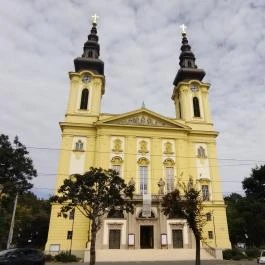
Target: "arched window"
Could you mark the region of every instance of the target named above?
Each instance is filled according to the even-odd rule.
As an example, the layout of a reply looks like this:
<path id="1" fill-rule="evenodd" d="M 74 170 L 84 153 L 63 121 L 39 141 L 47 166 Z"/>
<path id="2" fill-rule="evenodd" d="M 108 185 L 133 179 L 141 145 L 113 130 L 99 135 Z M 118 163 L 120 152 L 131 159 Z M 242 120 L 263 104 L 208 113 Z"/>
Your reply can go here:
<path id="1" fill-rule="evenodd" d="M 89 51 L 88 53 L 88 57 L 92 57 L 93 54 L 92 51 Z"/>
<path id="2" fill-rule="evenodd" d="M 193 97 L 193 105 L 194 113 L 194 117 L 200 117 L 200 110 L 199 101 L 197 97 Z"/>
<path id="3" fill-rule="evenodd" d="M 75 150 L 82 151 L 83 149 L 83 142 L 79 139 L 75 144 Z"/>
<path id="4" fill-rule="evenodd" d="M 82 90 L 81 100 L 80 105 L 80 109 L 86 110 L 88 105 L 88 102 L 89 92 L 87 88 L 86 88 Z"/>
<path id="5" fill-rule="evenodd" d="M 121 210 L 117 210 L 114 209 L 110 210 L 110 211 L 107 216 L 107 218 L 116 218 L 123 219 L 124 217 L 124 215 L 122 211 Z"/>
<path id="6" fill-rule="evenodd" d="M 207 157 L 206 154 L 205 150 L 201 145 L 197 150 L 197 157 L 202 158 L 206 158 Z"/>

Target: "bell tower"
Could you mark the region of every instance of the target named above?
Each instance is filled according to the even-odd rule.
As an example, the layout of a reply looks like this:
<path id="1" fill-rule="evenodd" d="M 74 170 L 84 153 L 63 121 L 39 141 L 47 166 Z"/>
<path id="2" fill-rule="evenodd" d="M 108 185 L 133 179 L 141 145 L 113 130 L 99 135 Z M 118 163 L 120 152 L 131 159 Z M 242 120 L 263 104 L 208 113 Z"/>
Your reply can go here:
<path id="1" fill-rule="evenodd" d="M 99 39 L 97 35 L 97 22 L 98 16 L 94 15 L 92 18 L 92 26 L 88 39 L 84 44 L 82 56 L 75 59 L 74 60 L 75 71 L 69 73 L 70 83 L 70 91 L 67 109 L 66 114 L 66 120 L 71 121 L 73 117 L 79 116 L 80 117 L 98 117 L 100 113 L 101 105 L 101 99 L 104 94 L 105 90 L 104 62 L 99 59 L 100 53 L 100 46 L 98 41 Z"/>
<path id="2" fill-rule="evenodd" d="M 189 45 L 186 33 L 186 26 L 182 24 L 182 41 L 181 52 L 179 58 L 179 63 L 180 67 L 173 82 L 174 86 L 172 98 L 175 104 L 176 116 L 177 119 L 181 119 L 187 122 L 196 122 L 211 123 L 211 118 L 208 100 L 208 91 L 210 87 L 210 84 L 201 82 L 206 74 L 204 70 L 198 68 L 195 62 L 196 58 L 191 50 L 191 46 Z"/>

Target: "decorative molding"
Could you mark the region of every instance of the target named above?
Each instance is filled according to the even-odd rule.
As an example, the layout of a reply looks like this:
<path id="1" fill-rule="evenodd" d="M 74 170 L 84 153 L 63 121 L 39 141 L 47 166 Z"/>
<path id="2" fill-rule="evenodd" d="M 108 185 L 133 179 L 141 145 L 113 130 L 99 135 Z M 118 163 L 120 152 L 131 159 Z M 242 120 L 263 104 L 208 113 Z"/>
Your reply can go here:
<path id="1" fill-rule="evenodd" d="M 175 164 L 174 160 L 170 158 L 168 158 L 164 160 L 163 164 L 166 166 L 173 167 Z"/>
<path id="2" fill-rule="evenodd" d="M 123 163 L 123 159 L 119 156 L 115 156 L 111 159 L 111 163 L 114 165 L 121 165 Z"/>
<path id="3" fill-rule="evenodd" d="M 142 166 L 145 166 L 149 165 L 150 161 L 146 158 L 144 157 L 142 157 L 138 159 L 137 163 Z"/>
<path id="4" fill-rule="evenodd" d="M 164 151 L 165 149 L 164 154 L 173 154 L 174 153 L 173 150 L 172 142 L 171 144 L 168 140 L 165 144 L 164 142 Z"/>
<path id="5" fill-rule="evenodd" d="M 116 138 L 113 142 L 113 147 L 112 151 L 115 153 L 119 153 L 123 152 L 122 147 L 122 141 L 118 138 Z"/>
<path id="6" fill-rule="evenodd" d="M 147 126 L 164 127 L 169 127 L 173 128 L 177 126 L 155 118 L 145 114 L 140 114 L 128 118 L 120 119 L 115 121 L 111 121 L 112 124 L 129 125 Z"/>
<path id="7" fill-rule="evenodd" d="M 140 148 L 138 151 L 138 153 L 143 154 L 149 153 L 148 148 L 148 142 L 144 140 L 142 140 L 139 142 Z"/>

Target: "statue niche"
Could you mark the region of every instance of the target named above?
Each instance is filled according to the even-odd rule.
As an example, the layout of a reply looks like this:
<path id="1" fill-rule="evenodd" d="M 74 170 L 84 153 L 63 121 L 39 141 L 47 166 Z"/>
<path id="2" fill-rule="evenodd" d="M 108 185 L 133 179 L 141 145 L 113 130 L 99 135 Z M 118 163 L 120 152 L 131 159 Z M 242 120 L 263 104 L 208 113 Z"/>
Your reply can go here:
<path id="1" fill-rule="evenodd" d="M 113 147 L 112 151 L 116 153 L 121 153 L 123 151 L 122 148 L 122 142 L 121 140 L 117 138 L 117 140 L 116 138 L 113 142 Z"/>
<path id="2" fill-rule="evenodd" d="M 147 146 L 147 142 L 143 140 L 139 142 L 140 148 L 138 151 L 139 153 L 144 154 L 148 153 L 149 152 Z"/>
<path id="3" fill-rule="evenodd" d="M 173 153 L 172 143 L 168 142 L 167 141 L 164 145 L 164 151 L 165 149 L 164 154 L 173 154 L 174 152 Z"/>

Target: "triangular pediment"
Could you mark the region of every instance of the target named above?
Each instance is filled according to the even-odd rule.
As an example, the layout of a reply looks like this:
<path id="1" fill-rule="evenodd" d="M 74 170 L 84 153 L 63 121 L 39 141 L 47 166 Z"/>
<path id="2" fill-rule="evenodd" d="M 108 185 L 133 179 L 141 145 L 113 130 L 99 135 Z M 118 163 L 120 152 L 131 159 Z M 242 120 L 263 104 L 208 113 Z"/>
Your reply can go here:
<path id="1" fill-rule="evenodd" d="M 153 127 L 173 128 L 186 129 L 184 130 L 190 129 L 188 126 L 184 125 L 173 120 L 156 113 L 145 108 L 142 108 L 137 110 L 119 115 L 117 115 L 113 117 L 99 121 L 97 124 L 112 125 L 136 126 Z"/>

